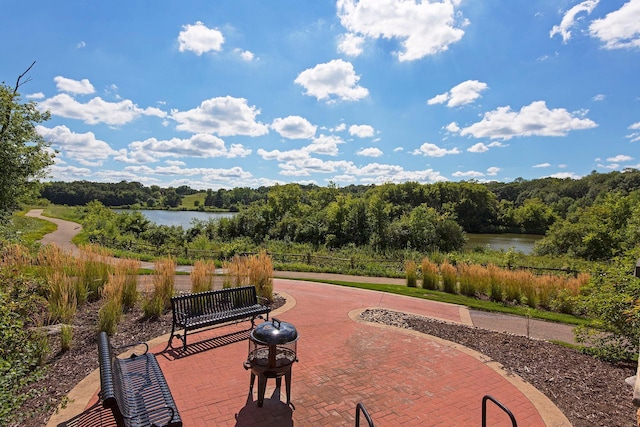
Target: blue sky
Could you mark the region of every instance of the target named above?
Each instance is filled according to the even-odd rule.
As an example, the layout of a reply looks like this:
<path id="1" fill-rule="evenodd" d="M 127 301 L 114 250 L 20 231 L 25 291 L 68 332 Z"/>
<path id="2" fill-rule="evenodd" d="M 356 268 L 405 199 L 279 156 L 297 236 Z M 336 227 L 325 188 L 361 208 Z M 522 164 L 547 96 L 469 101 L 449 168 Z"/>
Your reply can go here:
<path id="1" fill-rule="evenodd" d="M 346 185 L 414 181 L 425 183 L 466 180 L 510 182 L 516 178 L 573 177 L 640 166 L 640 0 L 539 1 L 535 0 L 402 0 L 208 1 L 12 2 L 3 0 L 0 32 L 3 42 L 0 78 L 10 85 L 33 61 L 37 61 L 20 93 L 51 112 L 52 118 L 37 129 L 59 153 L 50 172 L 50 180 L 138 181 L 146 185 L 174 186 L 187 185 L 199 189 L 270 185 L 289 182 Z"/>

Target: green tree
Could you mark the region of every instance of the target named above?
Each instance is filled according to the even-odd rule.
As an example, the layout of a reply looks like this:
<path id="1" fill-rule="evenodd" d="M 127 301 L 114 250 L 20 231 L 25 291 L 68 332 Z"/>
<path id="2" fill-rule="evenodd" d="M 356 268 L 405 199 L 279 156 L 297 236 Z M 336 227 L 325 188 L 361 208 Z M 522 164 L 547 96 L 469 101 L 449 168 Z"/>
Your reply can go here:
<path id="1" fill-rule="evenodd" d="M 48 150 L 49 145 L 37 131 L 36 125 L 50 119 L 50 113 L 39 111 L 35 102 L 22 102 L 18 89 L 31 79 L 23 79 L 33 65 L 20 75 L 13 87 L 7 86 L 3 81 L 0 88 L 0 222 L 6 220 L 9 214 L 19 208 L 20 204 L 38 194 L 40 185 L 39 180 L 46 176 L 46 170 L 53 162 L 54 154 Z"/>

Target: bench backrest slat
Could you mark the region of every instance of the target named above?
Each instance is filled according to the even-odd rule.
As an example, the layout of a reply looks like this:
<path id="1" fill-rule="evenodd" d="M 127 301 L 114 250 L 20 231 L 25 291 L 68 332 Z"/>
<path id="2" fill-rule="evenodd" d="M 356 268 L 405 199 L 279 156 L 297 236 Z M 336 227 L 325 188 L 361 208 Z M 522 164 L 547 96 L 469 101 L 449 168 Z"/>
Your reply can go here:
<path id="1" fill-rule="evenodd" d="M 246 307 L 257 304 L 257 295 L 255 286 L 243 286 L 245 287 L 228 288 L 192 294 L 181 295 L 172 297 L 171 300 L 174 316 L 182 317 L 178 313 L 184 314 L 188 317 L 203 314 L 209 314 L 229 311 L 239 307 Z"/>

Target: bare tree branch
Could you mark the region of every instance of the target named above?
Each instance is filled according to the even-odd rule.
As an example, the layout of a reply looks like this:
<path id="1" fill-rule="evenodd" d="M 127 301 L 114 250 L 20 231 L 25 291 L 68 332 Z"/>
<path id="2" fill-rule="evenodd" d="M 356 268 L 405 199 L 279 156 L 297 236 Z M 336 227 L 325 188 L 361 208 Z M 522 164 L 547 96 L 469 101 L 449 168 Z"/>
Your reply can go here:
<path id="1" fill-rule="evenodd" d="M 0 130 L 0 142 L 6 132 L 10 124 L 11 118 L 11 114 L 13 109 L 12 104 L 14 98 L 17 94 L 20 86 L 31 81 L 30 77 L 25 80 L 21 82 L 22 78 L 28 73 L 35 64 L 35 60 L 23 73 L 18 76 L 13 92 L 10 99 L 8 101 L 9 104 L 6 106 L 6 110 L 5 115 L 2 126 Z"/>

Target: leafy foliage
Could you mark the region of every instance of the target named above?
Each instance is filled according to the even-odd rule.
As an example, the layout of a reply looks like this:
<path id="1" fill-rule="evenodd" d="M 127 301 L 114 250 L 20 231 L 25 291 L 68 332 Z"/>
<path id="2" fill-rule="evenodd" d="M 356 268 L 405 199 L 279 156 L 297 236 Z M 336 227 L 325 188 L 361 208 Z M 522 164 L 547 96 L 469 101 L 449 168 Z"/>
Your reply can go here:
<path id="1" fill-rule="evenodd" d="M 0 272 L 0 334 L 0 425 L 11 425 L 19 420 L 19 409 L 22 404 L 36 390 L 29 391 L 27 386 L 42 376 L 44 372 L 42 365 L 47 348 L 46 336 L 29 328 L 36 321 L 35 316 L 43 305 L 43 301 L 40 295 L 40 287 L 36 282 L 2 268 Z"/>
<path id="2" fill-rule="evenodd" d="M 614 259 L 610 265 L 601 267 L 597 273 L 593 274 L 589 285 L 584 288 L 583 296 L 577 300 L 579 307 L 590 317 L 594 319 L 599 329 L 593 329 L 582 327 L 577 337 L 581 341 L 591 345 L 588 350 L 592 353 L 603 358 L 613 360 L 624 359 L 629 360 L 636 356 L 640 343 L 640 278 L 634 277 L 633 270 L 640 255 L 640 247 L 636 247 L 618 258 Z"/>
<path id="3" fill-rule="evenodd" d="M 0 177 L 0 221 L 6 221 L 10 213 L 19 208 L 21 203 L 36 197 L 39 191 L 39 180 L 45 177 L 46 168 L 53 163 L 53 154 L 47 150 L 49 144 L 37 133 L 36 125 L 49 119 L 49 113 L 38 111 L 35 101 L 23 102 L 18 92 L 23 74 L 18 79 L 13 88 L 0 83 L 0 163 L 2 170 Z"/>

